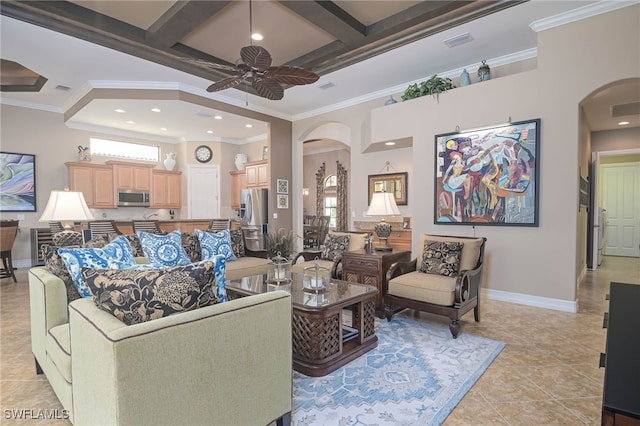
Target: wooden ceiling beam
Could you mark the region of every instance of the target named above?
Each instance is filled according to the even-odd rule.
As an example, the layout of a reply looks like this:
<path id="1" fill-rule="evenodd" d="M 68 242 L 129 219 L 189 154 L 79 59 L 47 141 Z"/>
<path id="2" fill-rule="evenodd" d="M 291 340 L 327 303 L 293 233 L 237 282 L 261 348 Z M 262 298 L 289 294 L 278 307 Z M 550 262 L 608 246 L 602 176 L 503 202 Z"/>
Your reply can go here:
<path id="1" fill-rule="evenodd" d="M 221 11 L 231 1 L 179 1 L 174 4 L 155 22 L 149 27 L 146 33 L 146 38 L 149 43 L 160 48 L 170 48 L 177 43 L 203 23 Z"/>
<path id="2" fill-rule="evenodd" d="M 278 0 L 280 4 L 286 7 L 306 20 L 334 36 L 337 39 L 347 45 L 360 44 L 366 37 L 366 26 L 331 1 L 320 1 Z"/>

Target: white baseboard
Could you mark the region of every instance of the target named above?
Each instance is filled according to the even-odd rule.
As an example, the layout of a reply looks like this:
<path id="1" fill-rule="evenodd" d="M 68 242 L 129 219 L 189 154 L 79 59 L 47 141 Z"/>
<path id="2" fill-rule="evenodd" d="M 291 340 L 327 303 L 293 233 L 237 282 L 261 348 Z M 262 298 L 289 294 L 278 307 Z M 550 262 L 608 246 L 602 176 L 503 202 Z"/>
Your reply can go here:
<path id="1" fill-rule="evenodd" d="M 504 291 L 488 289 L 483 289 L 489 299 L 520 304 L 556 310 L 566 312 L 576 313 L 578 310 L 578 302 L 544 297 Z"/>

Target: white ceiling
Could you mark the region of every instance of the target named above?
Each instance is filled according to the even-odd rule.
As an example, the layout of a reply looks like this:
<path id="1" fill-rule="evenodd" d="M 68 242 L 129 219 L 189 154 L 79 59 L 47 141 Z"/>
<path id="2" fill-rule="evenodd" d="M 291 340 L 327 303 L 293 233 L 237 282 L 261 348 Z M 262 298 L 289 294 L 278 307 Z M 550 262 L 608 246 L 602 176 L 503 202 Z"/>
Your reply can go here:
<path id="1" fill-rule="evenodd" d="M 215 94 L 204 91 L 210 81 L 158 64 L 4 16 L 0 18 L 1 58 L 17 62 L 49 79 L 40 92 L 1 92 L 1 103 L 36 108 L 64 113 L 93 88 L 115 89 L 178 90 L 291 120 L 307 117 L 365 100 L 402 92 L 408 84 L 423 80 L 436 73 L 442 76 L 458 76 L 464 67 L 473 75 L 483 58 L 493 67 L 520 57 L 535 55 L 536 35 L 529 24 L 570 12 L 582 17 L 605 10 L 604 6 L 620 7 L 633 2 L 557 1 L 532 0 L 434 35 L 322 76 L 316 84 L 288 88 L 282 101 L 270 101 L 232 88 Z M 97 99 L 90 102 L 67 120 L 67 126 L 167 142 L 194 141 L 225 141 L 242 143 L 259 139 L 266 134 L 266 124 L 252 121 L 253 128 L 246 129 L 247 119 L 227 113 L 176 100 Z M 612 88 L 584 106 L 591 130 L 618 128 L 610 116 L 610 104 L 640 101 L 640 91 L 627 88 Z M 474 41 L 451 49 L 442 41 L 469 31 Z M 157 12 L 145 22 L 144 15 L 129 18 L 143 25 L 156 19 Z M 376 7 L 391 7 L 395 2 L 382 1 L 371 3 Z M 354 1 L 339 1 L 340 6 L 347 11 Z M 287 42 L 296 42 L 291 31 L 285 31 Z M 632 117 L 632 126 L 640 126 L 640 117 Z M 361 19 L 375 21 L 378 15 L 371 9 L 371 17 Z M 288 58 L 277 58 L 274 53 L 274 64 L 283 63 Z M 335 86 L 325 91 L 319 87 L 330 82 Z M 58 85 L 70 87 L 68 91 L 55 89 Z M 113 111 L 117 108 L 125 109 L 124 115 Z M 153 113 L 150 108 L 160 108 L 161 112 Z M 213 119 L 215 115 L 223 116 L 221 120 Z M 126 120 L 133 120 L 137 124 L 127 124 Z M 259 16 L 259 1 L 255 19 Z M 265 30 L 265 40 L 271 35 Z M 218 52 L 221 57 L 230 53 Z M 238 20 L 243 12 L 238 10 Z"/>

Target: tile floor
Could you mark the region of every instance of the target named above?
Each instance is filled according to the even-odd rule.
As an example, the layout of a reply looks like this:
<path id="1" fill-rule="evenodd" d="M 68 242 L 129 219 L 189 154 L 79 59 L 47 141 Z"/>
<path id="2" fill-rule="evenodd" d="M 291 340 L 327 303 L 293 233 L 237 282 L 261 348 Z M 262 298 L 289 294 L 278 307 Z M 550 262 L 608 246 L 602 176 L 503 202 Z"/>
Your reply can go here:
<path id="1" fill-rule="evenodd" d="M 579 290 L 579 312 L 574 314 L 490 300 L 483 296 L 480 323 L 474 323 L 472 313 L 465 316 L 462 326 L 462 331 L 506 342 L 507 346 L 446 420 L 445 425 L 599 425 L 604 371 L 598 368 L 599 353 L 605 349 L 606 330 L 602 329 L 603 313 L 609 308 L 605 296 L 611 281 L 640 283 L 640 258 L 605 257 L 603 264 L 596 272 L 588 272 Z M 45 377 L 36 375 L 30 347 L 27 270 L 22 268 L 18 273 L 18 284 L 4 278 L 0 283 L 0 424 L 70 424 L 64 420 L 40 420 L 20 421 L 6 420 L 6 409 L 62 409 Z M 422 314 L 421 319 L 447 324 L 442 319 Z"/>

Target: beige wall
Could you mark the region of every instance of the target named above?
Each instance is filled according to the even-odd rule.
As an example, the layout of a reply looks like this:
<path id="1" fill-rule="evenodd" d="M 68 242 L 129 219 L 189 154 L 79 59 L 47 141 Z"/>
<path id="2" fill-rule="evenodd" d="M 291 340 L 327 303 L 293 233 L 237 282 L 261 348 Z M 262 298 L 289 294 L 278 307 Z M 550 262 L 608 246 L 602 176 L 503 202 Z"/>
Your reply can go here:
<path id="1" fill-rule="evenodd" d="M 413 147 L 405 160 L 413 165 L 412 184 L 409 193 L 414 226 L 413 249 L 415 254 L 419 233 L 430 233 L 486 236 L 488 240 L 484 283 L 494 297 L 511 297 L 517 299 L 521 295 L 539 305 L 575 311 L 578 261 L 576 254 L 578 242 L 578 168 L 583 158 L 580 153 L 579 103 L 591 93 L 612 82 L 640 76 L 639 25 L 640 5 L 629 7 L 538 33 L 538 60 L 536 69 L 501 77 L 453 90 L 441 96 L 439 104 L 429 96 L 383 107 L 384 98 L 303 120 L 294 123 L 294 152 L 300 157 L 300 136 L 321 122 L 336 121 L 347 124 L 352 129 L 352 209 L 361 211 L 365 206 L 366 182 L 364 178 L 372 168 L 372 157 L 358 154 L 371 143 L 398 138 L 413 138 Z M 539 227 L 446 226 L 433 224 L 434 135 L 453 131 L 458 126 L 463 129 L 505 122 L 509 116 L 515 121 L 536 118 L 541 118 Z M 295 170 L 296 175 L 302 177 L 301 170 Z M 370 131 L 371 139 L 365 140 Z"/>
<path id="2" fill-rule="evenodd" d="M 640 127 L 635 128 L 623 128 L 616 130 L 592 132 L 592 145 L 593 151 L 601 152 L 604 151 L 613 151 L 633 149 L 640 149 Z"/>

